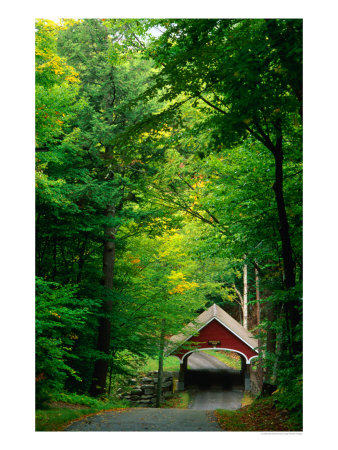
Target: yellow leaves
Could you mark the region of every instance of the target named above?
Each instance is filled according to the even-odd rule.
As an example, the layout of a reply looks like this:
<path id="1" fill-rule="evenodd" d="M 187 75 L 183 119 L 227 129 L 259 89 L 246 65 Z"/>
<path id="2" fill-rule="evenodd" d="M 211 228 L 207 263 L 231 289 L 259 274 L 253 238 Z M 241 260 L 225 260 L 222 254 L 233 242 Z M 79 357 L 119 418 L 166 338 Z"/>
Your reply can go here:
<path id="1" fill-rule="evenodd" d="M 59 30 L 64 30 L 72 26 L 81 22 L 81 19 L 78 20 L 74 19 L 69 19 L 63 18 L 57 19 L 57 22 L 52 20 L 39 18 L 35 20 L 36 27 L 42 29 L 47 32 L 56 34 Z"/>
<path id="2" fill-rule="evenodd" d="M 52 71 L 56 75 L 66 75 L 65 80 L 72 83 L 79 83 L 80 81 L 79 77 L 79 73 L 75 71 L 73 67 L 67 65 L 64 59 L 56 55 L 49 55 L 48 53 L 42 54 L 41 50 L 39 52 L 40 55 L 46 57 L 44 58 L 49 60 L 37 66 L 36 69 L 39 72 L 41 72 L 48 69 Z M 69 72 L 69 74 L 66 73 Z"/>
<path id="3" fill-rule="evenodd" d="M 65 80 L 66 78 L 66 82 L 67 81 L 71 83 L 78 83 L 80 82 L 79 78 L 77 78 L 74 76 L 66 76 Z"/>
<path id="4" fill-rule="evenodd" d="M 69 338 L 73 340 L 77 340 L 78 338 L 78 336 L 76 334 L 72 333 L 69 335 Z"/>
<path id="5" fill-rule="evenodd" d="M 36 28 L 43 30 L 45 32 L 56 34 L 58 29 L 58 26 L 54 21 L 46 19 L 38 18 L 40 19 L 36 19 L 35 24 Z M 37 39 L 41 36 L 37 35 Z"/>
<path id="6" fill-rule="evenodd" d="M 38 56 L 43 56 L 45 55 L 45 51 L 44 53 L 41 49 L 37 48 L 35 52 L 35 55 Z"/>
<path id="7" fill-rule="evenodd" d="M 198 284 L 199 283 L 183 281 L 185 282 L 180 283 L 173 288 L 174 289 L 169 290 L 169 294 L 171 295 L 176 294 L 183 294 L 185 291 L 193 289 L 199 286 Z"/>
<path id="8" fill-rule="evenodd" d="M 141 260 L 138 258 L 134 258 L 133 260 L 132 258 L 130 262 L 133 264 L 136 264 L 140 263 Z"/>
<path id="9" fill-rule="evenodd" d="M 229 295 L 228 294 L 227 298 L 230 302 L 234 301 L 234 298 L 236 297 Z"/>
<path id="10" fill-rule="evenodd" d="M 57 55 L 53 55 L 53 57 L 44 63 L 43 63 L 36 67 L 36 70 L 41 72 L 42 71 L 48 68 L 49 68 L 56 74 L 62 74 L 65 72 L 60 64 L 61 63 L 61 59 L 62 58 Z M 48 52 L 41 56 L 49 57 Z"/>
<path id="11" fill-rule="evenodd" d="M 158 130 L 154 130 L 152 129 L 148 132 L 146 132 L 142 133 L 139 139 L 139 141 L 140 143 L 150 137 L 160 139 L 164 137 L 170 138 L 169 137 L 171 136 L 172 132 L 172 127 L 168 127 L 167 125 L 166 129 Z"/>
<path id="12" fill-rule="evenodd" d="M 179 272 L 171 271 L 171 273 L 168 277 L 169 280 L 175 281 L 179 280 L 183 280 L 185 279 L 185 275 L 181 272 Z"/>
<path id="13" fill-rule="evenodd" d="M 198 284 L 194 282 L 190 282 L 186 281 L 185 275 L 181 272 L 170 271 L 172 273 L 168 276 L 168 280 L 173 283 L 179 282 L 174 288 L 168 291 L 170 295 L 177 294 L 183 294 L 185 291 L 193 289 L 199 286 Z"/>
<path id="14" fill-rule="evenodd" d="M 71 20 L 65 19 L 66 25 L 57 24 L 51 20 L 37 19 L 36 22 L 36 44 L 35 48 L 36 62 L 36 73 L 52 76 L 52 81 L 54 83 L 53 76 L 58 75 L 70 83 L 79 83 L 79 73 L 76 72 L 74 68 L 68 65 L 65 59 L 57 55 L 57 46 L 56 42 L 57 38 L 57 34 L 60 29 L 64 29 L 68 26 L 66 22 L 71 23 Z"/>
<path id="15" fill-rule="evenodd" d="M 80 83 L 79 74 L 79 73 L 75 71 L 75 70 L 72 66 L 68 66 L 67 64 L 67 68 L 70 72 L 70 75 L 67 75 L 65 79 L 67 81 L 71 83 Z"/>
<path id="16" fill-rule="evenodd" d="M 59 20 L 59 25 L 58 25 L 60 29 L 64 30 L 76 24 L 78 24 L 83 20 L 79 19 L 64 18 L 60 19 Z"/>
<path id="17" fill-rule="evenodd" d="M 173 229 L 163 237 L 156 237 L 156 240 L 162 243 L 158 251 L 158 257 L 162 260 L 182 258 L 186 256 L 184 249 L 181 244 L 182 240 L 182 236 L 174 229 Z M 156 219 L 160 222 L 162 219 Z"/>
<path id="18" fill-rule="evenodd" d="M 170 290 L 169 289 L 169 294 L 171 295 L 179 293 L 180 294 L 182 294 L 184 291 L 184 287 L 181 285 L 177 285 L 174 289 Z"/>
<path id="19" fill-rule="evenodd" d="M 195 189 L 199 187 L 203 187 L 205 186 L 205 182 L 202 180 L 200 180 L 198 181 L 191 186 Z M 201 175 L 200 178 L 202 177 Z"/>
<path id="20" fill-rule="evenodd" d="M 56 317 L 61 318 L 61 316 L 55 312 L 53 311 L 49 311 L 51 315 L 55 316 Z"/>

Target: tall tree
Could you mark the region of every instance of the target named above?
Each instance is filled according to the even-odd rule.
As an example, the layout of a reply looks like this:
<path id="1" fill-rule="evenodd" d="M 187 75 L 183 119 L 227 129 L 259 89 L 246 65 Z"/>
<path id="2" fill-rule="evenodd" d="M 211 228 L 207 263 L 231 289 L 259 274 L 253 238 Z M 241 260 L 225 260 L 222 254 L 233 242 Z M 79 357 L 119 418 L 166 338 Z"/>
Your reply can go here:
<path id="1" fill-rule="evenodd" d="M 110 188 L 100 200 L 104 206 L 100 213 L 105 215 L 101 222 L 104 226 L 102 241 L 103 266 L 101 283 L 105 290 L 102 306 L 103 313 L 100 318 L 98 332 L 98 350 L 103 357 L 96 360 L 91 389 L 92 395 L 99 395 L 105 392 L 110 350 L 111 332 L 112 293 L 114 285 L 114 269 L 116 258 L 116 243 L 118 231 L 122 223 L 137 215 L 132 205 L 140 201 L 137 192 L 142 181 L 142 168 L 153 156 L 145 144 L 135 140 L 121 145 L 116 145 L 114 139 L 130 124 L 143 115 L 145 110 L 143 105 L 131 109 L 128 103 L 135 97 L 141 94 L 145 87 L 150 67 L 147 63 L 135 58 L 115 67 L 112 63 L 110 56 L 112 44 L 109 28 L 103 26 L 102 20 L 86 19 L 60 34 L 58 45 L 60 52 L 79 71 L 82 82 L 80 93 L 87 103 L 77 116 L 78 127 L 83 131 L 80 138 L 80 144 L 92 162 L 96 177 L 101 186 Z"/>
<path id="2" fill-rule="evenodd" d="M 195 100 L 195 105 L 206 113 L 205 105 L 211 110 L 207 117 L 206 126 L 210 127 L 215 140 L 228 146 L 238 143 L 251 136 L 262 144 L 273 156 L 275 177 L 273 187 L 278 215 L 283 264 L 284 284 L 287 290 L 294 287 L 296 282 L 294 254 L 290 234 L 290 228 L 285 201 L 284 184 L 284 168 L 286 156 L 299 160 L 301 156 L 301 144 L 299 128 L 301 105 L 301 83 L 300 74 L 302 51 L 301 20 L 289 19 L 277 19 L 273 22 L 263 20 L 211 19 L 199 20 L 184 19 L 171 21 L 163 20 L 158 22 L 166 29 L 150 48 L 149 52 L 161 68 L 155 79 L 155 86 L 149 93 L 164 91 L 162 99 L 176 100 L 182 94 Z M 291 295 L 286 307 L 290 319 L 291 329 L 295 329 L 300 320 L 298 300 Z M 293 155 L 286 141 L 286 135 L 292 141 Z M 298 122 L 298 128 L 290 132 L 293 122 Z M 294 341 L 292 345 L 292 353 L 299 351 Z M 282 39 L 285 33 L 289 36 L 286 42 Z"/>

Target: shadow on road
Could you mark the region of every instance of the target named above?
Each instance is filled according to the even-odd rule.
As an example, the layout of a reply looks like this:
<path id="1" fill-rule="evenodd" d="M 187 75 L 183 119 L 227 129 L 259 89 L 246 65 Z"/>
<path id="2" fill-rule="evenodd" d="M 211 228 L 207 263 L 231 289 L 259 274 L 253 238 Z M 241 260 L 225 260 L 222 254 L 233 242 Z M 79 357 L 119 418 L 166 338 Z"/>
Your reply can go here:
<path id="1" fill-rule="evenodd" d="M 185 380 L 185 384 L 186 388 L 198 389 L 203 390 L 217 389 L 230 390 L 236 389 L 243 390 L 244 388 L 243 381 L 239 371 L 231 369 L 189 369 L 186 373 Z"/>
<path id="2" fill-rule="evenodd" d="M 189 369 L 186 374 L 186 388 L 190 393 L 191 402 L 188 408 L 200 410 L 212 410 L 219 409 L 236 410 L 240 408 L 244 392 L 244 386 L 240 372 L 232 369 Z"/>

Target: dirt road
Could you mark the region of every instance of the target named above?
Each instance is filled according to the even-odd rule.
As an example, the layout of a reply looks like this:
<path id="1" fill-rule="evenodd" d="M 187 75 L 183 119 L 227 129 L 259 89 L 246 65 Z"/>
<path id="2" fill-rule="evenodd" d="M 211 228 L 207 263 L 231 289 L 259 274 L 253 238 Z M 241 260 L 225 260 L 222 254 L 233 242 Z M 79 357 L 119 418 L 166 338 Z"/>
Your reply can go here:
<path id="1" fill-rule="evenodd" d="M 91 416 L 70 425 L 63 431 L 222 431 L 217 422 L 213 412 L 184 409 L 169 409 L 147 408 L 132 408 L 124 411 L 107 412 L 99 415 Z"/>
<path id="2" fill-rule="evenodd" d="M 192 403 L 188 407 L 195 410 L 207 410 L 224 409 L 235 410 L 240 408 L 244 392 L 242 380 L 239 371 L 238 371 L 227 366 L 216 358 L 204 352 L 197 352 L 190 355 L 188 361 L 189 369 L 186 376 L 186 386 L 191 392 Z"/>
<path id="3" fill-rule="evenodd" d="M 85 418 L 68 426 L 64 431 L 222 431 L 214 415 L 214 409 L 221 408 L 234 410 L 240 408 L 243 395 L 243 390 L 240 385 L 241 381 L 239 376 L 239 372 L 228 367 L 217 359 L 200 351 L 189 356 L 188 364 L 190 368 L 187 378 L 190 387 L 192 400 L 189 409 L 132 408 L 122 411 L 108 412 Z"/>

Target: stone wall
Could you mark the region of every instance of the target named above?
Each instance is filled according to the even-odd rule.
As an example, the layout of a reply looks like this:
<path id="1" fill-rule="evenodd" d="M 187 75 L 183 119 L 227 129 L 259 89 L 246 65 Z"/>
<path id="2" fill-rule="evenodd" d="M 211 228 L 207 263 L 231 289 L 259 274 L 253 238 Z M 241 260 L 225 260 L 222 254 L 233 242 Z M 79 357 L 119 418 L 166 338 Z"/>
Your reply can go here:
<path id="1" fill-rule="evenodd" d="M 124 393 L 121 388 L 118 393 L 120 397 L 134 403 L 135 405 L 148 407 L 155 406 L 156 402 L 157 382 L 158 379 L 156 370 L 155 372 L 148 372 L 147 375 L 140 378 L 134 378 L 130 380 L 130 388 Z M 175 372 L 163 372 L 162 389 L 162 400 L 171 396 L 173 391 L 173 379 L 176 374 Z"/>

